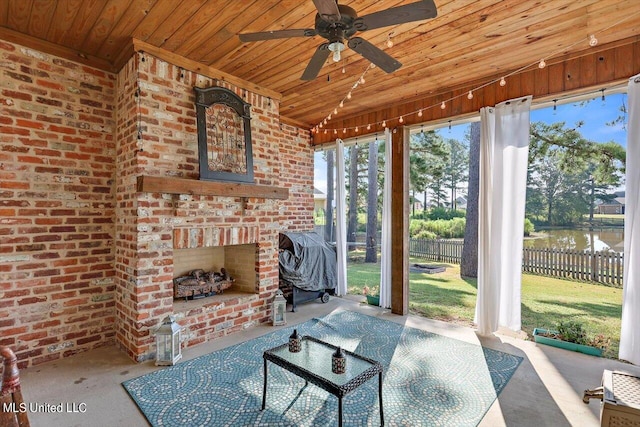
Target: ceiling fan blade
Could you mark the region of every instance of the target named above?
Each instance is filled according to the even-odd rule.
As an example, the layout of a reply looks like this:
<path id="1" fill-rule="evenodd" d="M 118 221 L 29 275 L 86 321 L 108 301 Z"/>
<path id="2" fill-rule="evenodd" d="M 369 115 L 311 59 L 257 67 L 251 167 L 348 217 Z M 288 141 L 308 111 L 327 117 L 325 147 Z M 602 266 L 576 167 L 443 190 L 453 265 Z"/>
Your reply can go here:
<path id="1" fill-rule="evenodd" d="M 309 62 L 304 72 L 301 77 L 301 80 L 305 80 L 307 81 L 314 80 L 317 76 L 320 70 L 326 61 L 328 56 L 330 52 L 328 48 L 329 43 L 324 43 L 319 46 Z"/>
<path id="2" fill-rule="evenodd" d="M 437 16 L 437 10 L 433 0 L 422 0 L 413 3 L 384 10 L 360 17 L 361 23 L 357 24 L 358 31 L 362 31 L 411 22 L 429 19 L 433 18 Z"/>
<path id="3" fill-rule="evenodd" d="M 281 30 L 261 32 L 239 34 L 239 37 L 242 42 L 249 42 L 267 40 L 279 39 L 283 38 L 304 37 L 311 37 L 317 35 L 315 29 L 290 29 L 286 30 Z"/>
<path id="4" fill-rule="evenodd" d="M 400 68 L 403 65 L 398 61 L 380 49 L 369 42 L 359 37 L 353 37 L 348 42 L 348 46 L 386 72 L 390 73 Z"/>
<path id="5" fill-rule="evenodd" d="M 340 22 L 341 16 L 336 0 L 313 0 L 314 5 L 318 11 L 318 13 L 322 19 L 330 23 Z"/>

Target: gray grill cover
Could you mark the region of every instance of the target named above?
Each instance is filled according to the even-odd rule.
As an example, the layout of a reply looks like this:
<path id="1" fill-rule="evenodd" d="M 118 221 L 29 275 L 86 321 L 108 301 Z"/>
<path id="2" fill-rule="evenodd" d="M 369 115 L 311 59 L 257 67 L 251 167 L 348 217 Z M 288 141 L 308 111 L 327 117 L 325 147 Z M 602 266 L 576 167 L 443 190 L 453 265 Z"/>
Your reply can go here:
<path id="1" fill-rule="evenodd" d="M 303 290 L 312 291 L 317 291 L 336 288 L 336 268 L 337 256 L 334 248 L 326 243 L 318 233 L 312 232 L 280 232 L 279 241 L 280 252 L 279 259 L 280 282 L 289 286 L 295 286 Z"/>

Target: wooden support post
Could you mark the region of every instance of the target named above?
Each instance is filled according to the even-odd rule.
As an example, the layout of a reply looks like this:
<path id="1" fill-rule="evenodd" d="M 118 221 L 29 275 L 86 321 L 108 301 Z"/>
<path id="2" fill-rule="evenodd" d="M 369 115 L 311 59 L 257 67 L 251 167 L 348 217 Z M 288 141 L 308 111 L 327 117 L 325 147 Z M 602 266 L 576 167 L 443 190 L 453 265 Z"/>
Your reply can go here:
<path id="1" fill-rule="evenodd" d="M 392 313 L 402 315 L 408 314 L 409 277 L 409 128 L 399 127 L 392 135 L 392 180 L 391 219 L 391 307 Z"/>

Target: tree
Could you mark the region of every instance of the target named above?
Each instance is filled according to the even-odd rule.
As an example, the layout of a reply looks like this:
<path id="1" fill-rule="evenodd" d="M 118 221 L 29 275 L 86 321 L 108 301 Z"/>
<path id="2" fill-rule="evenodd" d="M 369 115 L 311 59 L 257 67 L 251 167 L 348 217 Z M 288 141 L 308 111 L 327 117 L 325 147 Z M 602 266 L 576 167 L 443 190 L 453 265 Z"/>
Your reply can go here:
<path id="1" fill-rule="evenodd" d="M 439 178 L 434 180 L 427 185 L 427 189 L 431 192 L 432 200 L 432 204 L 436 207 L 441 207 L 445 204 L 446 200 L 446 195 L 444 183 L 444 177 Z"/>
<path id="2" fill-rule="evenodd" d="M 480 122 L 475 122 L 471 124 L 469 136 L 469 160 L 468 189 L 465 230 L 460 272 L 461 276 L 466 277 L 477 277 L 478 259 L 478 227 L 479 213 L 478 209 L 479 189 L 479 172 L 480 150 Z"/>
<path id="3" fill-rule="evenodd" d="M 565 225 L 579 221 L 581 214 L 580 203 L 576 203 L 575 189 L 579 172 L 571 171 L 563 172 L 561 165 L 564 152 L 557 148 L 551 148 L 545 152 L 544 156 L 531 161 L 529 165 L 528 184 L 527 191 L 535 202 L 535 206 L 529 203 L 526 210 L 528 214 L 540 218 L 544 218 L 545 223 L 549 225 Z"/>
<path id="4" fill-rule="evenodd" d="M 564 122 L 549 124 L 537 122 L 531 125 L 531 139 L 530 144 L 527 201 L 527 215 L 538 219 L 543 218 L 548 225 L 562 225 L 571 224 L 581 221 L 584 214 L 592 211 L 595 197 L 606 198 L 606 193 L 620 183 L 620 171 L 624 163 L 626 154 L 623 147 L 614 142 L 598 143 L 586 140 L 577 129 L 580 125 L 572 129 L 565 128 Z"/>
<path id="5" fill-rule="evenodd" d="M 442 188 L 444 171 L 449 161 L 449 151 L 441 136 L 433 131 L 424 131 L 411 136 L 410 147 L 410 167 L 409 171 L 410 179 L 410 187 L 414 193 L 428 192 L 426 190 L 431 190 L 438 203 L 444 194 Z M 425 196 L 424 205 L 425 210 L 427 205 Z"/>
<path id="6" fill-rule="evenodd" d="M 553 147 L 561 147 L 565 154 L 560 165 L 563 172 L 576 167 L 584 166 L 589 160 L 593 160 L 598 164 L 593 173 L 595 178 L 601 182 L 605 182 L 612 176 L 623 170 L 626 157 L 626 153 L 623 147 L 616 142 L 598 143 L 585 139 L 578 130 L 583 123 L 578 122 L 574 128 L 566 128 L 564 122 L 559 122 L 552 124 L 548 124 L 541 122 L 536 122 L 531 125 L 530 131 L 531 137 L 529 152 L 529 162 L 533 159 L 543 157 L 548 150 Z"/>
<path id="7" fill-rule="evenodd" d="M 365 263 L 376 263 L 377 261 L 378 207 L 378 144 L 376 139 L 369 144 L 368 157 L 368 184 L 367 209 L 366 244 Z"/>
<path id="8" fill-rule="evenodd" d="M 347 240 L 350 244 L 348 246 L 348 250 L 351 251 L 355 249 L 357 225 L 357 212 L 358 190 L 358 156 L 359 148 L 357 144 L 354 144 L 349 151 L 349 177 L 348 175 L 349 203 L 347 233 Z"/>
<path id="9" fill-rule="evenodd" d="M 456 210 L 457 190 L 460 185 L 460 183 L 467 179 L 469 168 L 469 157 L 468 148 L 464 143 L 454 139 L 447 139 L 446 144 L 448 147 L 449 155 L 450 159 L 444 170 L 444 184 L 446 188 L 450 190 L 451 202 L 451 209 Z"/>

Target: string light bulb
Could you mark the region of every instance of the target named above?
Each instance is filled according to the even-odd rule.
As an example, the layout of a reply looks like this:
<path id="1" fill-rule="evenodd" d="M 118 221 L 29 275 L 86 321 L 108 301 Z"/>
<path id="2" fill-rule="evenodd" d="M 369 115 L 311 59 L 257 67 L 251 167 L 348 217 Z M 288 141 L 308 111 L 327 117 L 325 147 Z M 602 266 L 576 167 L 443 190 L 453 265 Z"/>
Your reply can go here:
<path id="1" fill-rule="evenodd" d="M 358 133 L 359 131 L 359 129 L 357 125 L 355 128 L 355 132 Z"/>
<path id="2" fill-rule="evenodd" d="M 393 34 L 393 33 L 394 32 L 388 34 L 388 35 L 386 44 L 388 48 L 392 48 L 394 44 L 391 38 Z"/>
<path id="3" fill-rule="evenodd" d="M 421 108 L 418 112 L 418 117 L 422 117 L 423 115 L 422 109 Z"/>
<path id="4" fill-rule="evenodd" d="M 400 116 L 399 121 L 399 123 L 403 123 L 404 121 L 403 116 Z"/>
<path id="5" fill-rule="evenodd" d="M 381 126 L 386 128 L 386 122 L 387 121 L 383 120 L 382 124 L 383 125 Z"/>
<path id="6" fill-rule="evenodd" d="M 367 124 L 367 130 L 370 130 L 371 128 L 371 124 Z"/>
<path id="7" fill-rule="evenodd" d="M 341 108 L 345 107 L 344 106 L 344 102 L 345 101 L 341 100 L 339 106 Z"/>
<path id="8" fill-rule="evenodd" d="M 364 75 L 360 77 L 359 83 L 363 85 L 365 82 Z"/>
<path id="9" fill-rule="evenodd" d="M 446 107 L 446 103 L 443 101 L 440 106 L 440 107 L 443 111 Z"/>
<path id="10" fill-rule="evenodd" d="M 593 33 L 589 37 L 589 44 L 591 47 L 595 47 L 598 43 L 598 40 Z"/>
<path id="11" fill-rule="evenodd" d="M 473 95 L 474 96 L 472 91 L 469 91 L 467 97 L 469 100 L 473 99 Z"/>
<path id="12" fill-rule="evenodd" d="M 343 134 L 346 134 L 347 130 L 346 128 L 343 128 Z"/>
<path id="13" fill-rule="evenodd" d="M 337 130 L 335 128 L 334 130 L 334 134 L 337 134 Z"/>
<path id="14" fill-rule="evenodd" d="M 337 108 L 335 108 L 333 114 L 336 115 L 338 114 L 338 112 Z"/>
<path id="15" fill-rule="evenodd" d="M 506 81 L 504 77 L 502 77 L 499 83 L 500 86 L 504 87 L 506 85 Z"/>
<path id="16" fill-rule="evenodd" d="M 546 67 L 546 63 L 544 59 L 541 59 L 538 65 L 539 68 L 542 69 Z"/>
<path id="17" fill-rule="evenodd" d="M 352 96 L 351 92 L 348 92 L 347 96 L 347 100 L 348 98 L 349 100 L 353 97 Z"/>

